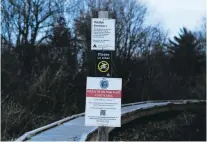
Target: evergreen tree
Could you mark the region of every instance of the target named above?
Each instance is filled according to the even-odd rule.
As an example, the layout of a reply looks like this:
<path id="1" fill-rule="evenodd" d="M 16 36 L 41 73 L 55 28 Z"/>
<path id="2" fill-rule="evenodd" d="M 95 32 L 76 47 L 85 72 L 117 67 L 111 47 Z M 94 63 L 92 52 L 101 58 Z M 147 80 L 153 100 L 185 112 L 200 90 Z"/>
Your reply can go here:
<path id="1" fill-rule="evenodd" d="M 199 47 L 199 42 L 196 38 L 191 31 L 189 31 L 185 28 L 184 27 L 181 31 L 181 35 L 180 33 L 178 38 L 177 36 L 174 37 L 174 41 L 170 40 L 170 43 L 168 47 L 168 52 L 171 58 L 170 60 L 172 64 L 173 71 L 179 76 L 194 76 L 200 73 L 202 68 L 201 61 L 202 59 L 203 61 L 204 57 L 201 53 L 202 53 L 202 51 Z"/>

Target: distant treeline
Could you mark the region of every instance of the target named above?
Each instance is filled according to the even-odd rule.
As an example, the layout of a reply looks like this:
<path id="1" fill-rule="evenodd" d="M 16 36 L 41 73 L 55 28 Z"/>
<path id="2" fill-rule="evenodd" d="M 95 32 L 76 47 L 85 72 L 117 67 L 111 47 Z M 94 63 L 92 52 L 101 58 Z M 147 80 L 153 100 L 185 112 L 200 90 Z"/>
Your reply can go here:
<path id="1" fill-rule="evenodd" d="M 99 10 L 108 10 L 110 18 L 116 19 L 116 51 L 113 55 L 113 62 L 112 66 L 113 76 L 122 78 L 123 82 L 123 90 L 122 103 L 136 102 L 149 100 L 188 99 L 205 99 L 206 91 L 206 65 L 206 45 L 205 20 L 199 31 L 191 31 L 181 26 L 181 32 L 172 39 L 168 39 L 168 36 L 160 25 L 146 25 L 147 6 L 136 0 L 125 1 L 119 0 L 114 1 L 88 0 L 75 0 L 71 2 L 63 0 L 31 0 L 23 1 L 19 0 L 11 1 L 6 0 L 2 2 L 1 62 L 1 112 L 2 120 L 1 124 L 2 128 L 1 135 L 3 140 L 10 140 L 19 136 L 26 132 L 41 126 L 70 115 L 84 111 L 85 105 L 85 99 L 86 77 L 95 75 L 95 62 L 94 53 L 90 50 L 91 46 L 91 18 L 97 18 Z"/>

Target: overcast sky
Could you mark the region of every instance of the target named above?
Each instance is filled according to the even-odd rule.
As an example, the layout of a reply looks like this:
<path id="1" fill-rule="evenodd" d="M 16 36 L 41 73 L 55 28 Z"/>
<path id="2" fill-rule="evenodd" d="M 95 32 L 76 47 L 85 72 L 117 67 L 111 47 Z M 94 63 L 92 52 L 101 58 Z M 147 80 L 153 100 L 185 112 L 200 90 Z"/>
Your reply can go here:
<path id="1" fill-rule="evenodd" d="M 201 25 L 202 17 L 206 15 L 206 0 L 141 0 L 147 5 L 148 11 L 148 16 L 147 21 L 150 23 L 160 23 L 168 32 L 170 37 L 174 36 L 178 33 L 180 28 L 184 26 L 189 29 L 193 30 L 197 28 Z"/>

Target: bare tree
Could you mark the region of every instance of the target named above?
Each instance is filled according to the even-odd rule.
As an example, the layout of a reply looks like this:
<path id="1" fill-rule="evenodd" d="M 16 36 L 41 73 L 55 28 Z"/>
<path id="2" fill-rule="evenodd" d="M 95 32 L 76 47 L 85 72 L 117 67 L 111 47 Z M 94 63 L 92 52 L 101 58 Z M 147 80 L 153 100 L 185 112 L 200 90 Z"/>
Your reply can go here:
<path id="1" fill-rule="evenodd" d="M 22 44 L 29 44 L 33 45 L 38 42 L 42 42 L 44 39 L 48 37 L 47 33 L 50 26 L 51 27 L 53 23 L 53 19 L 55 15 L 62 13 L 64 13 L 67 9 L 67 12 L 71 12 L 73 10 L 71 6 L 76 6 L 74 3 L 78 4 L 76 0 L 72 5 L 72 3 L 66 0 L 12 0 L 5 0 L 3 1 L 2 2 L 2 11 L 1 9 L 2 15 L 2 33 L 6 40 L 7 40 L 17 46 L 21 45 Z"/>

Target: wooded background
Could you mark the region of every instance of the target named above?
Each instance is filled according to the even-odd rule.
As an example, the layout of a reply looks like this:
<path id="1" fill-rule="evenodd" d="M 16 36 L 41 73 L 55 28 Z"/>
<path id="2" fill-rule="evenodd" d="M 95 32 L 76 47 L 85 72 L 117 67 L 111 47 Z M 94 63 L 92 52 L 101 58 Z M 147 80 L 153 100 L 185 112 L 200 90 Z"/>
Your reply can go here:
<path id="1" fill-rule="evenodd" d="M 91 46 L 91 18 L 97 18 L 99 10 L 105 10 L 109 12 L 109 17 L 116 20 L 116 51 L 113 56 L 113 63 L 112 68 L 114 77 L 120 77 L 123 81 L 123 90 L 122 103 L 136 102 L 150 100 L 191 99 L 206 99 L 206 40 L 206 22 L 204 17 L 202 25 L 197 25 L 201 28 L 194 31 L 181 27 L 180 32 L 171 40 L 160 24 L 152 25 L 146 24 L 146 14 L 148 14 L 146 5 L 137 0 L 110 0 L 106 1 L 94 0 L 2 0 L 1 13 L 1 112 L 2 140 L 10 140 L 18 137 L 26 132 L 39 127 L 76 113 L 84 112 L 85 106 L 85 99 L 86 77 L 94 75 L 95 69 L 95 61 L 93 52 L 90 50 Z"/>

